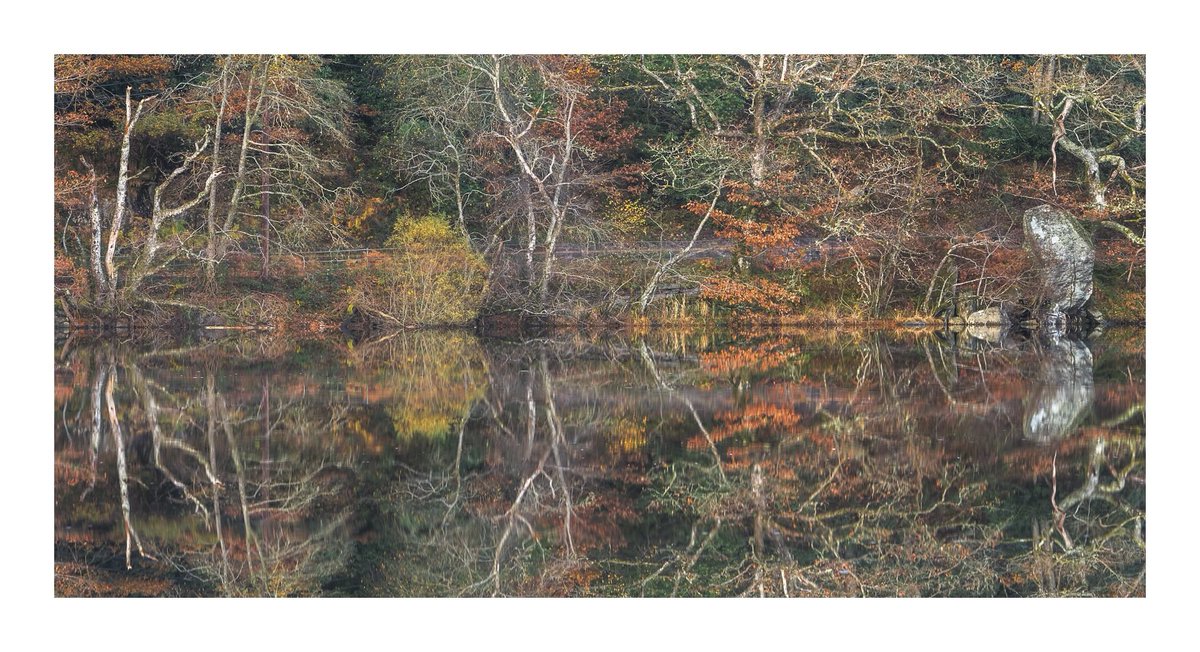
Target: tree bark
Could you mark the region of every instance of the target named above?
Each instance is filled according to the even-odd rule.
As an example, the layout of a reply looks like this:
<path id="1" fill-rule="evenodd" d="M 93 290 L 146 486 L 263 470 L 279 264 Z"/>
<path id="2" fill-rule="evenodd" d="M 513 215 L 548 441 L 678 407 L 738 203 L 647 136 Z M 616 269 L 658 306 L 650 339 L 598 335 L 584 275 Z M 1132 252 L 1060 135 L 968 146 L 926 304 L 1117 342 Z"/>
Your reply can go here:
<path id="1" fill-rule="evenodd" d="M 270 212 L 270 169 L 269 165 L 270 151 L 270 137 L 267 131 L 268 114 L 264 110 L 263 119 L 263 126 L 261 131 L 263 138 L 263 161 L 260 165 L 261 170 L 262 196 L 262 224 L 261 228 L 262 236 L 262 266 L 260 276 L 265 279 L 269 277 L 270 253 L 270 233 L 271 229 Z"/>
<path id="2" fill-rule="evenodd" d="M 125 124 L 122 139 L 120 162 L 118 172 L 116 207 L 114 212 L 105 259 L 105 267 L 108 279 L 107 288 L 108 301 L 111 307 L 115 302 L 115 292 L 117 281 L 117 275 L 115 263 L 115 253 L 125 216 L 129 176 L 128 171 L 131 135 L 134 128 L 140 117 L 146 99 L 139 101 L 135 112 L 132 108 L 131 99 L 131 87 L 127 87 L 125 98 Z"/>
<path id="3" fill-rule="evenodd" d="M 526 207 L 526 217 L 528 238 L 525 257 L 526 265 L 526 278 L 530 283 L 533 276 L 533 261 L 537 240 L 537 228 L 532 194 L 530 190 L 528 182 L 523 182 L 522 185 Z"/>
<path id="4" fill-rule="evenodd" d="M 754 188 L 761 188 L 765 175 L 767 149 L 765 107 L 763 70 L 764 62 L 764 57 L 760 55 L 758 65 L 754 70 L 754 81 L 755 85 L 752 96 L 752 109 L 754 141 L 751 163 L 751 181 Z"/>
<path id="5" fill-rule="evenodd" d="M 1085 168 L 1085 184 L 1090 199 L 1094 208 L 1103 208 L 1107 207 L 1106 196 L 1106 184 L 1101 174 L 1097 152 L 1078 144 L 1064 136 L 1059 139 L 1064 149 L 1084 164 Z"/>
<path id="6" fill-rule="evenodd" d="M 204 140 L 196 144 L 194 150 L 154 191 L 151 221 L 146 237 L 146 241 L 143 253 L 135 268 L 130 274 L 123 292 L 127 297 L 133 294 L 144 279 L 155 271 L 153 264 L 160 248 L 158 235 L 164 221 L 169 218 L 173 218 L 195 207 L 208 196 L 215 180 L 220 173 L 219 169 L 212 171 L 206 180 L 204 187 L 191 199 L 177 206 L 165 209 L 162 205 L 163 194 L 172 182 L 189 169 L 191 165 L 208 147 L 209 141 L 207 133 Z"/>
<path id="7" fill-rule="evenodd" d="M 520 132 L 506 105 L 502 85 L 501 58 L 494 55 L 491 69 L 475 64 L 467 64 L 488 76 L 492 86 L 493 102 L 499 113 L 504 124 L 505 132 L 502 136 L 508 144 L 516 157 L 522 171 L 547 207 L 550 219 L 544 240 L 546 248 L 538 291 L 539 310 L 544 310 L 548 297 L 549 281 L 553 272 L 554 256 L 557 240 L 566 217 L 566 200 L 564 190 L 568 184 L 568 176 L 572 163 L 574 136 L 572 129 L 572 117 L 576 99 L 574 92 L 567 92 L 563 130 L 562 160 L 557 163 L 557 173 L 554 169 L 555 161 L 551 161 L 550 181 L 553 187 L 553 194 L 547 187 L 546 179 L 534 170 L 524 146 L 524 136 L 530 132 L 536 120 L 536 112 L 530 119 L 529 123 Z"/>
<path id="8" fill-rule="evenodd" d="M 1143 247 L 1147 245 L 1144 237 L 1138 235 L 1133 231 L 1127 227 L 1111 220 L 1106 220 L 1100 223 L 1121 233 L 1132 242 Z"/>
<path id="9" fill-rule="evenodd" d="M 255 77 L 251 76 L 246 95 L 247 99 L 247 106 L 244 118 L 243 132 L 238 159 L 238 163 L 234 186 L 225 220 L 218 238 L 219 242 L 216 254 L 217 259 L 224 254 L 229 242 L 229 232 L 233 225 L 244 189 L 245 183 L 246 166 L 253 128 L 253 124 L 261 111 L 265 96 L 266 72 L 264 68 L 263 87 L 254 103 L 254 109 L 250 108 L 250 98 L 253 94 Z"/>
<path id="10" fill-rule="evenodd" d="M 98 301 L 107 294 L 107 283 L 102 264 L 102 218 L 99 203 L 97 185 L 97 176 L 94 168 L 85 158 L 81 157 L 81 162 L 89 170 L 90 184 L 89 213 L 91 234 L 91 268 L 93 279 L 93 300 Z"/>
<path id="11" fill-rule="evenodd" d="M 210 187 L 209 202 L 206 221 L 207 231 L 207 239 L 205 267 L 205 273 L 206 283 L 215 289 L 216 282 L 217 235 L 216 228 L 216 218 L 218 186 L 214 184 Z M 221 77 L 221 99 L 214 125 L 214 137 L 212 167 L 212 171 L 215 175 L 220 169 L 220 148 L 223 123 L 228 97 L 228 61 L 222 66 Z"/>

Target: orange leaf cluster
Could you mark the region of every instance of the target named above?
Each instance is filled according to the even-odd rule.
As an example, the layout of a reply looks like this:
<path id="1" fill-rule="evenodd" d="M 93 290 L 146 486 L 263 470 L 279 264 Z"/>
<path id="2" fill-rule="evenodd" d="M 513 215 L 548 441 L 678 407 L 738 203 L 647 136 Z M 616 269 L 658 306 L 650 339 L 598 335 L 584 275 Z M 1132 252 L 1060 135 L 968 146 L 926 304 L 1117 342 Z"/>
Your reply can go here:
<path id="1" fill-rule="evenodd" d="M 746 282 L 718 276 L 705 279 L 701 289 L 701 297 L 734 306 L 748 306 L 771 312 L 784 313 L 798 303 L 798 298 L 790 291 L 778 284 L 763 278 L 759 278 Z"/>
<path id="2" fill-rule="evenodd" d="M 726 377 L 741 373 L 765 373 L 785 363 L 788 357 L 784 351 L 773 350 L 773 345 L 779 342 L 772 342 L 767 345 L 750 348 L 739 348 L 731 347 L 700 354 L 700 360 L 703 371 L 707 374 L 720 377 Z"/>
<path id="3" fill-rule="evenodd" d="M 782 221 L 763 222 L 739 218 L 719 210 L 713 210 L 713 220 L 718 226 L 716 233 L 717 237 L 731 239 L 744 243 L 754 250 L 763 251 L 771 248 L 790 245 L 799 235 L 799 228 L 794 224 Z M 694 210 L 691 205 L 688 210 Z"/>

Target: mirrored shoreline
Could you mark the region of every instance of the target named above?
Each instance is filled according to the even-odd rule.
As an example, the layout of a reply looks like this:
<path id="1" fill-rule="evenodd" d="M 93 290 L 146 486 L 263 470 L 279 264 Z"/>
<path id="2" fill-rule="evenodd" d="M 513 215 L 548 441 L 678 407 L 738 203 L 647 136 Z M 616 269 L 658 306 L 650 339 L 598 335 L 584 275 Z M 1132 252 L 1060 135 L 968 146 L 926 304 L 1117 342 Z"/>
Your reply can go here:
<path id="1" fill-rule="evenodd" d="M 1028 337 L 991 341 L 926 333 L 786 330 L 558 334 L 523 340 L 482 339 L 463 331 L 410 332 L 372 342 L 231 337 L 177 341 L 59 342 L 55 363 L 55 595 L 256 596 L 923 596 L 1145 595 L 1144 330 L 1116 329 L 1087 341 Z"/>

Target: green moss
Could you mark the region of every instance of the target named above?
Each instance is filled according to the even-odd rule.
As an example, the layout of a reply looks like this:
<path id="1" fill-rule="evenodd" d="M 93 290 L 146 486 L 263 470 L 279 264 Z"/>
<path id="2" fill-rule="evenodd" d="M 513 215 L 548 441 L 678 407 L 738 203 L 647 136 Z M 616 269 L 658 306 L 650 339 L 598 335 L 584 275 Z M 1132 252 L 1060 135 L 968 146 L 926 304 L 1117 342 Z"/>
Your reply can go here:
<path id="1" fill-rule="evenodd" d="M 1145 290 L 1145 270 L 1141 267 L 1134 267 L 1131 272 L 1129 267 L 1122 265 L 1097 265 L 1095 269 L 1093 296 L 1091 300 L 1092 306 L 1103 313 L 1107 320 L 1118 322 L 1144 322 L 1146 317 Z"/>

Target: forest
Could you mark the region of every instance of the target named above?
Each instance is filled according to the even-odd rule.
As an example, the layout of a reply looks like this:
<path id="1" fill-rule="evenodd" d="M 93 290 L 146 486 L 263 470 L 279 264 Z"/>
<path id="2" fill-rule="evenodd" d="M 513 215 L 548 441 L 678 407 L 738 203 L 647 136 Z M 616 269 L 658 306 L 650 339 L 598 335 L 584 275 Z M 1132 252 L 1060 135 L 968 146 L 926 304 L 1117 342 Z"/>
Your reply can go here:
<path id="1" fill-rule="evenodd" d="M 54 58 L 54 591 L 56 596 L 981 596 L 1146 596 L 1146 57 L 1139 55 L 236 55 L 59 55 Z"/>
<path id="2" fill-rule="evenodd" d="M 54 256 L 56 324 L 74 329 L 217 327 L 309 332 L 368 331 L 473 324 L 495 329 L 536 325 L 767 323 L 930 323 L 997 304 L 1016 315 L 1038 303 L 1038 268 L 1029 255 L 1022 214 L 1047 205 L 1073 215 L 1096 248 L 1091 310 L 1111 322 L 1141 323 L 1145 315 L 1145 57 L 1134 55 L 625 55 L 57 55 L 54 61 Z"/>

